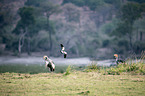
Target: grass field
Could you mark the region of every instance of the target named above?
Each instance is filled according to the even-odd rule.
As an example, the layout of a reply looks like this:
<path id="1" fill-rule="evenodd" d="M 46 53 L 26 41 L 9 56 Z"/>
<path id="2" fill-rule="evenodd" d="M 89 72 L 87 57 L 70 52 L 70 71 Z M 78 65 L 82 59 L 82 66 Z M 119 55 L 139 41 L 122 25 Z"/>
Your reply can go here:
<path id="1" fill-rule="evenodd" d="M 48 72 L 48 69 L 45 69 L 45 66 L 37 65 L 1 65 L 0 68 L 0 96 L 145 96 L 145 64 L 143 63 L 140 63 L 136 64 L 119 65 L 116 67 L 111 67 L 105 68 L 97 66 L 94 64 L 87 67 L 69 66 L 56 66 L 56 70 L 55 73 L 52 73 Z"/>
<path id="2" fill-rule="evenodd" d="M 71 96 L 69 95 L 77 96 L 81 95 L 98 96 L 144 96 L 145 94 L 145 75 L 103 75 L 99 73 L 93 72 L 88 72 L 74 71 L 69 75 L 65 75 L 61 73 L 44 73 L 34 74 L 6 73 L 1 73 L 0 76 L 0 96 Z"/>

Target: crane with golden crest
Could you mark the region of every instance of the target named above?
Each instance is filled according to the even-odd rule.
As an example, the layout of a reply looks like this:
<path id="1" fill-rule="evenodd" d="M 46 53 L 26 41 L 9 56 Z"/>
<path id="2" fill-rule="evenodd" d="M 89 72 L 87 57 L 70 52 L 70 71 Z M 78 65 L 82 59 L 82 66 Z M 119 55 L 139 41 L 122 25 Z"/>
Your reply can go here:
<path id="1" fill-rule="evenodd" d="M 125 63 L 125 60 L 124 60 L 117 55 L 119 54 L 114 54 L 115 60 L 116 58 L 116 63 L 117 65 L 121 63 Z"/>
<path id="2" fill-rule="evenodd" d="M 55 66 L 53 61 L 49 58 L 47 58 L 49 57 L 45 55 L 46 56 L 43 56 L 44 61 L 45 59 L 45 67 L 50 69 L 51 73 L 52 72 L 55 70 Z"/>

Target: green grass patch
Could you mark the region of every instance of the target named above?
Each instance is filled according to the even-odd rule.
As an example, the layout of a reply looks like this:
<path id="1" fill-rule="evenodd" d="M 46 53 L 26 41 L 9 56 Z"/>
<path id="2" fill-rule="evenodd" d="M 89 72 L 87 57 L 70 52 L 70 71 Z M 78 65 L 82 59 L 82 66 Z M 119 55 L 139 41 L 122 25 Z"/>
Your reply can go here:
<path id="1" fill-rule="evenodd" d="M 101 69 L 101 66 L 96 66 L 98 65 L 93 63 L 87 66 L 86 67 L 84 71 L 87 72 L 89 72 L 96 71 L 96 72 Z"/>
<path id="2" fill-rule="evenodd" d="M 119 75 L 124 73 L 128 73 L 136 75 L 138 74 L 139 75 L 145 75 L 145 64 L 140 62 L 139 63 L 125 64 L 120 64 L 117 66 L 109 68 L 106 70 L 104 72 L 105 76 L 106 74 L 109 75 Z"/>
<path id="3" fill-rule="evenodd" d="M 4 65 L 0 65 L 0 73 L 10 72 L 10 73 L 14 72 L 15 73 L 27 73 L 32 74 L 45 73 L 49 72 L 49 69 L 44 67 L 46 66 L 45 65 L 43 66 L 44 65 L 32 64 L 27 65 L 23 64 L 2 64 Z M 66 70 L 68 66 L 69 65 L 56 65 L 55 73 L 64 73 Z"/>
<path id="4" fill-rule="evenodd" d="M 96 72 L 106 75 L 118 75 L 125 74 L 140 75 L 145 75 L 145 63 L 143 61 L 142 59 L 140 62 L 134 63 L 128 64 L 130 63 L 124 63 L 126 64 L 122 63 L 116 66 L 107 67 L 99 66 L 98 65 L 93 63 L 87 66 L 86 67 L 84 71 L 85 72 Z"/>
<path id="5" fill-rule="evenodd" d="M 70 65 L 69 65 L 66 70 L 66 71 L 64 75 L 69 75 L 70 74 L 72 70 Z"/>

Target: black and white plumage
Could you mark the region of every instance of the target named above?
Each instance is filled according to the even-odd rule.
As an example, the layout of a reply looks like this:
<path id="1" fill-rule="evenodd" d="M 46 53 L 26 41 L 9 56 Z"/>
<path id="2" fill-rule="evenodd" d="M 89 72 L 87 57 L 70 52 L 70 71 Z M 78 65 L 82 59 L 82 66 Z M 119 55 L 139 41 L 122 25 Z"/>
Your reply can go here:
<path id="1" fill-rule="evenodd" d="M 63 44 L 59 44 L 61 45 L 61 50 L 60 51 L 63 55 L 64 53 L 64 58 L 66 58 L 67 54 L 66 50 L 65 52 L 65 46 L 64 48 Z"/>
<path id="2" fill-rule="evenodd" d="M 114 56 L 116 60 L 116 64 L 118 65 L 120 63 L 126 63 L 124 62 L 126 61 L 121 58 L 119 58 L 118 54 L 114 54 Z"/>
<path id="3" fill-rule="evenodd" d="M 46 56 L 43 56 L 44 61 L 45 59 L 45 67 L 50 69 L 51 72 L 55 70 L 55 67 L 54 62 L 45 55 Z"/>

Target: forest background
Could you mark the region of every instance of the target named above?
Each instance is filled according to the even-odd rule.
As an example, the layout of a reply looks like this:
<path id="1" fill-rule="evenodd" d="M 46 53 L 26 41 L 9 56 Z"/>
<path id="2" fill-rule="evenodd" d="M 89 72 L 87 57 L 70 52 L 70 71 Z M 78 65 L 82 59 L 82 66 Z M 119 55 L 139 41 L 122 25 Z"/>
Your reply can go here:
<path id="1" fill-rule="evenodd" d="M 68 57 L 89 57 L 97 59 L 102 59 L 113 58 L 113 54 L 116 53 L 122 55 L 126 57 L 132 54 L 136 54 L 136 56 L 140 56 L 141 52 L 145 49 L 145 0 L 0 0 L 0 56 L 9 55 L 21 56 L 21 54 L 26 53 L 29 55 L 32 55 L 32 53 L 40 52 L 44 52 L 49 56 L 58 57 L 62 54 L 58 54 L 60 50 L 60 44 L 64 45 L 66 50 L 68 53 Z"/>

